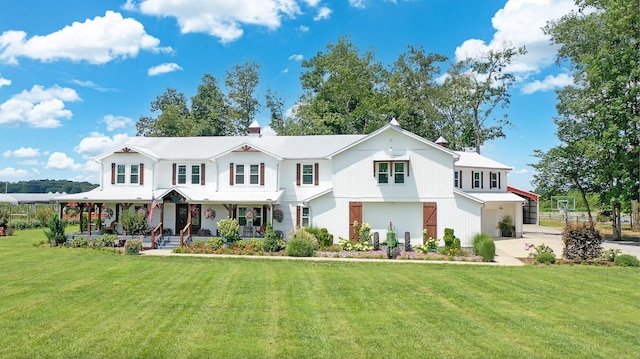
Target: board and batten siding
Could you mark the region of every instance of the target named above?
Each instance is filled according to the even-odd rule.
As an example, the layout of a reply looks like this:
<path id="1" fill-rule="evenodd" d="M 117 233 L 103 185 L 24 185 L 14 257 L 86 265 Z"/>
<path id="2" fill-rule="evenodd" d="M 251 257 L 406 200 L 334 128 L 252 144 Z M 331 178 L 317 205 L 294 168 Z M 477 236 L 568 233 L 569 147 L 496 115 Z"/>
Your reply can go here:
<path id="1" fill-rule="evenodd" d="M 386 131 L 348 150 L 333 157 L 333 170 L 335 174 L 334 192 L 336 197 L 372 198 L 382 198 L 388 200 L 417 199 L 427 197 L 450 196 L 453 179 L 453 156 L 449 153 L 440 150 L 415 139 L 400 134 L 393 131 Z M 378 185 L 374 161 L 386 161 L 393 161 L 404 160 L 408 161 L 408 174 L 405 178 L 405 183 L 400 185 L 395 184 L 383 185 Z M 389 155 L 389 147 L 393 146 L 393 155 Z"/>

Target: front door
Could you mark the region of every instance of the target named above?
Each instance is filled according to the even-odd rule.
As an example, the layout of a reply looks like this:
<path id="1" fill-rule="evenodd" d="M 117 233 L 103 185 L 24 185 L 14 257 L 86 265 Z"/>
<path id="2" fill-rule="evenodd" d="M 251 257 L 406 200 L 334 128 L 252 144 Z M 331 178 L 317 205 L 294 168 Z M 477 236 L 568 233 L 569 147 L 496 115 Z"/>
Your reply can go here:
<path id="1" fill-rule="evenodd" d="M 175 234 L 179 235 L 180 231 L 186 226 L 188 222 L 189 208 L 191 208 L 191 227 L 192 233 L 197 233 L 200 229 L 200 213 L 201 205 L 197 204 L 196 205 L 182 204 L 176 204 L 176 225 Z"/>
<path id="2" fill-rule="evenodd" d="M 175 235 L 179 235 L 180 231 L 187 225 L 188 221 L 188 204 L 176 204 L 176 222 Z"/>

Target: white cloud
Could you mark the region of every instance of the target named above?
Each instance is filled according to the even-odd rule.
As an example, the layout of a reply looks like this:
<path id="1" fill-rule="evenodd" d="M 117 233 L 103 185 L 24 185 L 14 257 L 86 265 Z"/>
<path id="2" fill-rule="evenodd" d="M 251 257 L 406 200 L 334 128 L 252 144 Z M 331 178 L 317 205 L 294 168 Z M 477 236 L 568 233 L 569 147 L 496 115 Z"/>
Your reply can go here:
<path id="1" fill-rule="evenodd" d="M 52 128 L 61 126 L 60 119 L 70 119 L 72 116 L 72 112 L 65 108 L 65 102 L 73 102 L 81 100 L 74 89 L 55 86 L 45 89 L 39 85 L 34 85 L 30 91 L 25 90 L 18 94 L 14 95 L 8 100 L 0 105 L 0 125 L 10 126 L 25 123 L 34 128 Z"/>
<path id="2" fill-rule="evenodd" d="M 152 67 L 148 69 L 148 75 L 150 76 L 154 76 L 158 75 L 172 72 L 180 70 L 182 70 L 182 67 L 175 63 L 165 63 Z"/>
<path id="3" fill-rule="evenodd" d="M 299 31 L 303 32 L 307 32 L 311 29 L 309 27 L 304 25 L 300 25 L 298 28 Z"/>
<path id="4" fill-rule="evenodd" d="M 128 0 L 125 6 L 130 9 L 137 9 L 144 14 L 162 17 L 175 17 L 182 33 L 207 33 L 220 39 L 221 43 L 228 43 L 236 40 L 243 35 L 242 25 L 253 25 L 266 27 L 270 29 L 277 29 L 281 24 L 281 16 L 293 17 L 301 12 L 296 0 L 246 0 L 224 1 L 198 0 L 187 1 L 164 0 L 143 0 L 138 4 Z"/>
<path id="5" fill-rule="evenodd" d="M 45 167 L 46 169 L 61 170 L 68 170 L 75 171 L 81 169 L 81 164 L 76 164 L 74 160 L 66 155 L 65 153 L 59 152 L 53 152 L 50 156 Z"/>
<path id="6" fill-rule="evenodd" d="M 522 169 L 515 170 L 515 169 L 509 173 L 512 174 L 518 175 L 521 174 L 528 174 L 529 172 L 526 168 L 522 168 Z"/>
<path id="7" fill-rule="evenodd" d="M 0 177 L 5 178 L 12 178 L 23 177 L 28 175 L 28 171 L 21 169 L 16 169 L 12 167 L 7 167 L 3 169 L 0 169 Z"/>
<path id="8" fill-rule="evenodd" d="M 79 145 L 74 148 L 74 151 L 80 154 L 85 158 L 90 158 L 104 153 L 126 142 L 130 137 L 126 134 L 115 134 L 112 138 L 101 133 L 96 132 L 92 132 L 89 136 L 84 138 L 80 141 Z"/>
<path id="9" fill-rule="evenodd" d="M 39 149 L 21 147 L 19 149 L 12 151 L 9 150 L 4 152 L 3 155 L 4 158 L 33 158 L 38 157 L 41 155 Z"/>
<path id="10" fill-rule="evenodd" d="M 293 54 L 288 58 L 289 60 L 298 61 L 302 61 L 304 58 L 302 54 Z"/>
<path id="11" fill-rule="evenodd" d="M 353 7 L 358 8 L 365 8 L 365 0 L 349 0 L 349 4 Z"/>
<path id="12" fill-rule="evenodd" d="M 469 58 L 475 58 L 481 56 L 488 51 L 502 49 L 504 45 L 518 47 L 526 46 L 527 54 L 514 59 L 508 70 L 521 78 L 526 78 L 527 76 L 551 65 L 555 58 L 557 48 L 551 44 L 548 36 L 543 33 L 542 29 L 548 21 L 557 19 L 573 10 L 577 9 L 573 0 L 510 0 L 493 17 L 492 24 L 496 32 L 489 43 L 476 39 L 471 39 L 466 41 L 456 49 L 455 53 L 457 61 Z"/>
<path id="13" fill-rule="evenodd" d="M 540 80 L 536 80 L 522 87 L 521 92 L 524 94 L 531 94 L 539 91 L 544 92 L 549 91 L 568 86 L 573 84 L 573 78 L 567 74 L 561 73 L 556 76 L 550 75 L 545 77 L 545 79 L 541 81 Z"/>
<path id="14" fill-rule="evenodd" d="M 0 77 L 0 88 L 4 86 L 8 86 L 11 85 L 12 81 L 11 80 Z"/>
<path id="15" fill-rule="evenodd" d="M 106 123 L 107 127 L 107 130 L 111 132 L 112 131 L 118 128 L 124 128 L 132 124 L 133 124 L 133 120 L 127 117 L 122 116 L 106 115 L 103 119 L 102 121 Z"/>
<path id="16" fill-rule="evenodd" d="M 103 92 L 114 91 L 111 89 L 102 87 L 95 83 L 89 80 L 85 81 L 80 80 L 76 79 L 72 79 L 70 82 L 74 84 L 82 87 L 91 88 L 101 92 Z"/>
<path id="17" fill-rule="evenodd" d="M 332 11 L 331 9 L 325 6 L 324 6 L 320 8 L 319 7 L 317 14 L 313 19 L 314 21 L 318 21 L 323 20 L 330 18 Z"/>
<path id="18" fill-rule="evenodd" d="M 304 0 L 304 2 L 308 5 L 312 7 L 316 7 L 320 2 L 320 0 Z"/>
<path id="19" fill-rule="evenodd" d="M 103 17 L 97 16 L 93 19 L 87 19 L 82 23 L 76 22 L 48 35 L 40 36 L 34 36 L 27 40 L 27 32 L 11 30 L 6 31 L 0 35 L 0 60 L 12 64 L 18 64 L 17 57 L 26 57 L 40 60 L 44 62 L 62 59 L 66 59 L 76 62 L 84 61 L 94 64 L 102 64 L 119 58 L 136 57 L 140 50 L 144 50 L 156 52 L 166 52 L 172 49 L 159 47 L 160 40 L 147 34 L 142 24 L 133 18 L 123 18 L 121 14 L 113 11 L 106 11 Z"/>

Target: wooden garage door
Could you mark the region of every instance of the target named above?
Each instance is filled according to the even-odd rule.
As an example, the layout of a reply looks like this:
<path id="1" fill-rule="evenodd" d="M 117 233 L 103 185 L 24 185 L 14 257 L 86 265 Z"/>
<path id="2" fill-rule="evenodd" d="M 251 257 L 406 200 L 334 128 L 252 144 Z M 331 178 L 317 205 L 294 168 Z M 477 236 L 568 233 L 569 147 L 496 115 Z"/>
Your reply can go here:
<path id="1" fill-rule="evenodd" d="M 353 222 L 356 221 L 360 224 L 362 224 L 362 202 L 349 202 L 349 239 L 352 241 L 358 241 L 358 234 L 354 233 L 353 226 Z"/>
<path id="2" fill-rule="evenodd" d="M 424 202 L 423 205 L 423 229 L 427 229 L 428 237 L 437 238 L 437 202 Z"/>

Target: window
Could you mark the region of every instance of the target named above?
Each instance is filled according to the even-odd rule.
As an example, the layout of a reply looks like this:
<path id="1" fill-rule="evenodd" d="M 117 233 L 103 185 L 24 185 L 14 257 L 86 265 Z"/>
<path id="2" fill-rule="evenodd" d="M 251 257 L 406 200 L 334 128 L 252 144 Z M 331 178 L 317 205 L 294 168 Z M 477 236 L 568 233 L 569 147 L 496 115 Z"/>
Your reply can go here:
<path id="1" fill-rule="evenodd" d="M 192 165 L 191 168 L 191 184 L 200 184 L 200 166 L 198 165 Z"/>
<path id="2" fill-rule="evenodd" d="M 121 164 L 118 164 L 117 167 L 117 174 L 116 179 L 117 179 L 116 183 L 119 184 L 124 184 L 126 179 L 126 175 L 125 170 L 126 172 L 126 166 Z"/>
<path id="3" fill-rule="evenodd" d="M 459 179 L 460 179 L 458 170 L 457 172 L 456 170 L 454 173 L 454 187 L 457 188 L 461 188 L 460 183 Z"/>
<path id="4" fill-rule="evenodd" d="M 384 162 L 380 162 L 379 164 L 378 162 L 378 183 L 381 184 L 387 184 L 389 181 L 389 163 Z"/>
<path id="5" fill-rule="evenodd" d="M 473 174 L 474 188 L 480 188 L 482 187 L 481 182 L 481 172 L 474 172 Z"/>
<path id="6" fill-rule="evenodd" d="M 135 184 L 139 183 L 139 166 L 137 165 L 131 165 L 130 168 L 130 182 L 131 184 Z"/>
<path id="7" fill-rule="evenodd" d="M 178 170 L 177 183 L 180 184 L 186 184 L 187 175 L 186 174 L 186 165 L 178 165 Z"/>
<path id="8" fill-rule="evenodd" d="M 250 220 L 253 226 L 262 226 L 262 207 L 238 207 L 237 218 L 238 216 L 238 222 L 240 226 L 247 226 Z M 253 212 L 253 218 L 247 218 L 246 214 L 249 209 Z"/>
<path id="9" fill-rule="evenodd" d="M 235 169 L 235 183 L 238 184 L 243 184 L 245 183 L 244 178 L 245 180 L 245 172 L 244 165 L 242 164 L 236 164 Z"/>
<path id="10" fill-rule="evenodd" d="M 259 180 L 260 178 L 259 165 L 255 164 L 251 164 L 253 165 L 250 165 L 250 180 L 249 184 L 253 185 L 257 185 L 261 182 Z"/>
<path id="11" fill-rule="evenodd" d="M 387 184 L 391 183 L 396 184 L 404 184 L 407 176 L 409 176 L 408 171 L 408 161 L 377 162 L 376 160 L 374 169 L 375 168 L 377 180 L 379 184 Z"/>
<path id="12" fill-rule="evenodd" d="M 491 188 L 499 188 L 499 180 L 498 173 L 494 172 L 491 172 L 490 175 L 490 181 Z"/>
<path id="13" fill-rule="evenodd" d="M 302 207 L 301 210 L 301 227 L 309 227 L 310 225 L 310 211 L 309 207 Z"/>
<path id="14" fill-rule="evenodd" d="M 313 185 L 314 183 L 314 166 L 311 164 L 303 164 L 302 167 L 302 184 L 305 185 Z"/>
<path id="15" fill-rule="evenodd" d="M 394 164 L 393 162 L 394 179 L 394 183 L 399 184 L 403 184 L 405 181 L 405 163 L 403 162 L 395 162 Z"/>

